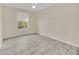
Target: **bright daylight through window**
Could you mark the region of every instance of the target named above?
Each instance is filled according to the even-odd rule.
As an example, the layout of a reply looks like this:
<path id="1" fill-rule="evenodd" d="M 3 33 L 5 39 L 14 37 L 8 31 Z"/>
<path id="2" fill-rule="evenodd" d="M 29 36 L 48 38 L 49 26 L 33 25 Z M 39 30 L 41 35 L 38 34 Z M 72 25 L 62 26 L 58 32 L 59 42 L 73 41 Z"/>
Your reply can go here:
<path id="1" fill-rule="evenodd" d="M 17 17 L 18 25 L 18 29 L 28 28 L 29 22 L 29 15 L 26 13 L 17 13 Z"/>

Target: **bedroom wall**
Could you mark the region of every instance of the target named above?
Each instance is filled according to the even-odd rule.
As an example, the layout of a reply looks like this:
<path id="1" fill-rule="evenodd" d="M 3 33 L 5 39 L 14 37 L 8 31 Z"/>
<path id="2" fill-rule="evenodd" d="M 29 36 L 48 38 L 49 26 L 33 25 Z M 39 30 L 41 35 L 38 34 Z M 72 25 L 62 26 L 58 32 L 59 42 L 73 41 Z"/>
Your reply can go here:
<path id="1" fill-rule="evenodd" d="M 7 38 L 21 35 L 33 33 L 37 33 L 37 30 L 36 17 L 35 18 L 36 15 L 37 14 L 32 12 L 19 9 L 9 7 L 5 7 L 4 5 L 3 10 L 3 38 Z M 17 26 L 18 28 L 17 18 L 17 14 L 18 12 L 22 12 L 30 14 L 29 15 L 29 29 L 18 29 Z"/>
<path id="2" fill-rule="evenodd" d="M 2 6 L 0 6 L 0 47 L 1 47 L 3 39 L 2 34 L 2 19 L 3 21 L 2 16 L 3 18 L 2 13 Z"/>
<path id="3" fill-rule="evenodd" d="M 61 4 L 56 4 L 53 6 L 38 12 L 37 14 L 38 24 L 38 32 L 44 35 L 55 39 L 61 41 L 74 45 L 79 47 L 79 4 L 66 4 L 68 3 L 64 4 L 65 3 Z"/>

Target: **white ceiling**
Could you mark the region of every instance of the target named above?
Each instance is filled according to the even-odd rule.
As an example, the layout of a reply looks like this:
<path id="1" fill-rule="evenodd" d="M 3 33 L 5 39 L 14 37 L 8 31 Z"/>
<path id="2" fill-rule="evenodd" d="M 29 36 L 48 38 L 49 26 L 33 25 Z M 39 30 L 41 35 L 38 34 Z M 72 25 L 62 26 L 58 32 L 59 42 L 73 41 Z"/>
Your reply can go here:
<path id="1" fill-rule="evenodd" d="M 55 5 L 52 3 L 3 3 L 0 5 L 11 7 L 22 9 L 24 9 L 30 11 L 36 12 L 49 7 Z M 36 5 L 36 8 L 34 9 L 32 9 L 32 5 Z"/>

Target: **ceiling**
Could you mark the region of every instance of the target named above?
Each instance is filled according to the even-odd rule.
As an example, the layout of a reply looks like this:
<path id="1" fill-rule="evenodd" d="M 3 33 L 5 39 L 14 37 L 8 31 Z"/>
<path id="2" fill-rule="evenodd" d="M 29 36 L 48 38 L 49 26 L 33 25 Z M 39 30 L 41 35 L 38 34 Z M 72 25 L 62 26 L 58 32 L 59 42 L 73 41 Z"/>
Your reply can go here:
<path id="1" fill-rule="evenodd" d="M 22 9 L 34 12 L 36 12 L 44 9 L 54 5 L 53 3 L 2 3 L 1 5 L 10 7 Z M 34 9 L 32 9 L 32 5 L 35 5 L 37 7 Z"/>

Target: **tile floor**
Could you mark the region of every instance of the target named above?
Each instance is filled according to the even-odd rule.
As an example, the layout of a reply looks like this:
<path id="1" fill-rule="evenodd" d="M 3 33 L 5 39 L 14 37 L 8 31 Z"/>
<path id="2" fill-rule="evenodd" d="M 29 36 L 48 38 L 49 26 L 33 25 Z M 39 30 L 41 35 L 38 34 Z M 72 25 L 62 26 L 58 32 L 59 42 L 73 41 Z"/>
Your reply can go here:
<path id="1" fill-rule="evenodd" d="M 1 49 L 0 50 L 0 55 L 77 55 L 78 53 L 77 49 L 78 51 L 78 48 L 71 45 L 66 44 L 61 42 L 47 37 L 37 34 L 31 34 L 33 35 L 22 36 L 14 38 L 6 39 L 4 41 Z"/>

